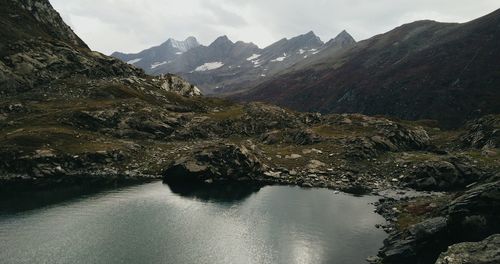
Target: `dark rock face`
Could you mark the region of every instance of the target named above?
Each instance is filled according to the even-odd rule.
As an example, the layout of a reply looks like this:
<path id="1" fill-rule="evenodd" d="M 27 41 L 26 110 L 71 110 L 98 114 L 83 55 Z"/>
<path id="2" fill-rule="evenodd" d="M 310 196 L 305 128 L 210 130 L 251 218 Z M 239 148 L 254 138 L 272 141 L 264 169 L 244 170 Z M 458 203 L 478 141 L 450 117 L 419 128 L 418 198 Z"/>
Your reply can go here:
<path id="1" fill-rule="evenodd" d="M 63 42 L 47 42 L 36 40 L 29 40 L 27 41 L 20 41 L 8 46 L 12 54 L 4 57 L 0 59 L 0 72 L 4 72 L 3 77 L 0 73 L 0 93 L 5 94 L 15 94 L 43 86 L 55 80 L 69 78 L 89 78 L 94 79 L 108 77 L 144 76 L 141 70 L 131 67 L 129 67 L 118 60 L 105 56 L 99 53 L 83 49 L 76 49 Z"/>
<path id="2" fill-rule="evenodd" d="M 380 251 L 380 256 L 384 259 L 384 263 L 433 263 L 438 257 L 440 253 L 445 251 L 447 247 L 453 244 L 465 241 L 479 241 L 493 234 L 500 233 L 500 229 L 498 225 L 500 218 L 500 183 L 499 180 L 492 182 L 479 185 L 467 191 L 449 204 L 443 211 L 441 216 L 434 218 L 428 219 L 411 227 L 406 231 L 392 233 L 388 239 L 384 242 L 384 248 Z M 487 252 L 478 251 L 478 254 L 487 254 Z"/>
<path id="3" fill-rule="evenodd" d="M 68 25 L 66 25 L 58 13 L 53 8 L 48 0 L 5 0 L 0 4 L 2 15 L 4 20 L 3 29 L 0 36 L 7 39 L 3 44 L 8 42 L 9 38 L 14 39 L 25 34 L 34 37 L 44 37 L 46 36 L 67 42 L 71 45 L 87 48 L 87 46 L 71 29 Z M 3 46 L 0 43 L 0 48 Z"/>
<path id="4" fill-rule="evenodd" d="M 500 148 L 500 115 L 489 115 L 479 119 L 468 122 L 465 127 L 466 131 L 460 139 L 464 147 L 470 147 L 478 149 L 483 149 Z"/>
<path id="5" fill-rule="evenodd" d="M 189 156 L 180 159 L 176 161 L 162 173 L 165 182 L 198 182 L 227 180 L 240 181 L 245 181 L 254 180 L 262 176 L 264 172 L 263 166 L 257 157 L 253 154 L 244 146 L 238 146 L 231 144 L 222 144 L 209 147 L 207 147 L 200 151 L 196 151 Z"/>
<path id="6" fill-rule="evenodd" d="M 407 186 L 420 190 L 447 191 L 461 189 L 472 183 L 477 181 L 480 179 L 485 177 L 485 173 L 472 166 L 472 165 L 457 159 L 453 159 L 449 161 L 426 161 L 416 166 L 410 177 L 406 178 Z"/>
<path id="7" fill-rule="evenodd" d="M 283 131 L 278 130 L 274 130 L 266 133 L 261 136 L 261 141 L 266 144 L 271 144 L 269 145 L 280 143 L 285 143 L 303 145 L 308 145 L 318 143 L 322 141 L 322 138 L 313 131 L 309 129 L 287 129 Z"/>
<path id="8" fill-rule="evenodd" d="M 467 192 L 453 201 L 448 207 L 449 225 L 454 234 L 460 237 L 462 241 L 475 241 L 480 240 L 494 233 L 500 233 L 500 226 L 497 224 L 500 223 L 500 181 L 497 181 L 480 185 L 467 191 Z"/>
<path id="9" fill-rule="evenodd" d="M 426 131 L 422 127 L 411 128 L 407 128 L 398 124 L 388 121 L 385 123 L 379 120 L 380 124 L 374 124 L 377 129 L 377 135 L 370 137 L 360 137 L 350 140 L 347 144 L 351 146 L 346 155 L 351 158 L 356 159 L 364 159 L 376 157 L 382 153 L 389 151 L 396 152 L 408 150 L 423 150 L 430 147 L 430 139 Z"/>
<path id="10" fill-rule="evenodd" d="M 441 254 L 439 258 L 436 262 L 436 264 L 491 264 L 500 263 L 500 235 L 496 234 L 498 235 L 493 235 L 479 242 L 468 242 L 456 244 L 449 247 L 447 251 Z"/>
<path id="11" fill-rule="evenodd" d="M 384 263 L 432 263 L 437 257 L 443 248 L 446 248 L 448 236 L 447 225 L 447 219 L 444 217 L 436 217 L 424 221 L 411 227 L 409 230 L 403 233 L 397 233 L 393 234 L 384 242 L 384 246 L 382 250 L 381 256 L 384 260 Z"/>

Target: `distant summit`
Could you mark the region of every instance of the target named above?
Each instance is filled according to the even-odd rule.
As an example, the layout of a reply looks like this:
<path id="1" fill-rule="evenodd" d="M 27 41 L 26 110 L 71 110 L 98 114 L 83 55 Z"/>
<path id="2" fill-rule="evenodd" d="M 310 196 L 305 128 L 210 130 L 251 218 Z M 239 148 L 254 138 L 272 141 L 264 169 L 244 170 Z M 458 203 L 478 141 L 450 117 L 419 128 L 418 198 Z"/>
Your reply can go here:
<path id="1" fill-rule="evenodd" d="M 349 46 L 350 46 L 356 43 L 355 39 L 345 30 L 342 31 L 342 32 L 337 35 L 337 36 L 326 43 L 326 46 L 330 47 L 334 46 L 343 48 Z"/>
<path id="2" fill-rule="evenodd" d="M 158 75 L 169 73 L 179 74 L 202 89 L 205 94 L 219 94 L 232 93 L 244 89 L 247 85 L 258 83 L 277 74 L 298 63 L 316 56 L 330 46 L 335 46 L 341 49 L 354 45 L 355 41 L 345 30 L 325 44 L 312 30 L 304 34 L 289 39 L 284 38 L 262 49 L 254 44 L 241 41 L 234 42 L 224 35 L 217 38 L 207 46 L 200 45 L 193 36 L 181 42 L 170 39 L 158 47 L 152 48 L 137 54 L 130 54 L 114 53 L 113 56 L 143 69 L 148 73 Z M 176 48 L 173 53 L 164 54 L 166 50 L 170 50 L 171 46 Z"/>
<path id="3" fill-rule="evenodd" d="M 170 38 L 165 42 L 161 45 L 144 50 L 136 54 L 128 54 L 117 52 L 113 53 L 111 56 L 138 67 L 142 68 L 147 71 L 152 70 L 171 61 L 172 61 L 178 57 L 182 54 L 196 47 L 200 46 L 196 38 L 191 36 L 187 38 L 183 41 L 179 41 L 172 38 Z"/>
<path id="4" fill-rule="evenodd" d="M 195 37 L 190 36 L 183 41 L 180 41 L 170 38 L 166 43 L 170 45 L 171 47 L 176 49 L 180 51 L 181 52 L 185 52 L 200 45 Z"/>

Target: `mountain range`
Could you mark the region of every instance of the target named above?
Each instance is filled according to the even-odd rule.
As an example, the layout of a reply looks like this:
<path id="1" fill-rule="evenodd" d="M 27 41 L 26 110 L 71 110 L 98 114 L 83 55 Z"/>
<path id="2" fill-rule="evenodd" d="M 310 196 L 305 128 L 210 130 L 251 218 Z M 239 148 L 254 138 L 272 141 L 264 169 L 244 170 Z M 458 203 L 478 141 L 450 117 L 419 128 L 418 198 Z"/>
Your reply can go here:
<path id="1" fill-rule="evenodd" d="M 266 101 L 301 111 L 315 111 L 325 113 L 361 113 L 371 115 L 387 115 L 409 120 L 430 119 L 438 120 L 444 127 L 454 127 L 462 124 L 467 120 L 487 114 L 500 112 L 500 50 L 498 46 L 500 42 L 500 9 L 492 13 L 467 23 L 441 23 L 433 21 L 419 21 L 403 25 L 388 32 L 357 43 L 349 48 L 340 51 L 334 48 L 328 48 L 308 61 L 301 61 L 280 74 L 248 89 L 248 91 L 230 96 L 234 99 L 242 101 Z"/>
<path id="2" fill-rule="evenodd" d="M 194 37 L 190 37 L 183 41 L 177 41 L 170 39 L 158 47 L 154 47 L 135 54 L 125 54 L 116 52 L 111 55 L 143 69 L 148 73 L 156 75 L 171 73 L 177 74 L 200 87 L 205 94 L 220 94 L 238 92 L 252 84 L 256 85 L 301 61 L 309 59 L 315 56 L 325 49 L 338 50 L 354 45 L 355 41 L 350 34 L 345 31 L 341 32 L 338 36 L 325 43 L 312 31 L 305 34 L 289 39 L 284 38 L 262 49 L 252 43 L 246 43 L 241 41 L 233 42 L 226 36 L 221 36 L 208 46 L 200 45 Z"/>

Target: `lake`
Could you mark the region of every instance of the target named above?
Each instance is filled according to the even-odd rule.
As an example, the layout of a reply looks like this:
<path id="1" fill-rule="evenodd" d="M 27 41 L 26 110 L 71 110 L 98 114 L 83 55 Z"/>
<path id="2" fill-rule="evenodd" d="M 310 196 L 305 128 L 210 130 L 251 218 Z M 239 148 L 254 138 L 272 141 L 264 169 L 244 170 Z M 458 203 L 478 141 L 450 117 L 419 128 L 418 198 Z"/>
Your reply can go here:
<path id="1" fill-rule="evenodd" d="M 387 234 L 378 229 L 374 225 L 384 223 L 383 218 L 374 212 L 375 195 L 358 197 L 325 189 L 307 189 L 285 186 L 250 187 L 246 186 L 199 186 L 192 188 L 185 186 L 169 186 L 160 182 L 89 193 L 48 202 L 38 196 L 30 200 L 26 197 L 4 198 L 0 206 L 0 263 L 234 263 L 344 263 L 364 263 L 367 256 L 376 255 Z M 53 196 L 59 195 L 56 191 Z"/>

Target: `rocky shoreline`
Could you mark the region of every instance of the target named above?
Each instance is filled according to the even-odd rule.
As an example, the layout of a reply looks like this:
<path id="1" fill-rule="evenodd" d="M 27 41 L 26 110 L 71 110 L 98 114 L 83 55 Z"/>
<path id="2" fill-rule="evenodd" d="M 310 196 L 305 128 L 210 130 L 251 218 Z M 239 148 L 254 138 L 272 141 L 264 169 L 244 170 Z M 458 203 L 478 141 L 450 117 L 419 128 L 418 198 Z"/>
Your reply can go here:
<path id="1" fill-rule="evenodd" d="M 77 155 L 61 154 L 52 149 L 39 149 L 31 155 L 3 157 L 5 172 L 0 180 L 4 189 L 15 187 L 44 188 L 63 185 L 78 185 L 83 183 L 96 185 L 141 182 L 162 179 L 167 183 L 220 184 L 231 181 L 262 185 L 296 185 L 304 187 L 328 188 L 355 194 L 365 194 L 370 193 L 385 196 L 376 204 L 377 212 L 386 218 L 388 225 L 380 226 L 389 234 L 379 255 L 368 259 L 371 263 L 432 263 L 450 246 L 467 241 L 479 241 L 499 232 L 495 224 L 500 220 L 496 208 L 500 208 L 499 200 L 500 176 L 494 169 L 479 164 L 469 157 L 446 151 L 435 151 L 436 146 L 421 150 L 393 152 L 389 148 L 384 151 L 370 149 L 371 144 L 362 145 L 366 153 L 373 153 L 365 161 L 351 155 L 353 148 L 360 148 L 349 139 L 343 152 L 330 153 L 322 148 L 329 139 L 324 136 L 314 135 L 320 139 L 304 145 L 283 143 L 283 139 L 278 139 L 278 143 L 268 143 L 269 136 L 261 136 L 250 139 L 225 139 L 186 141 L 174 141 L 160 147 L 153 140 L 145 146 L 131 144 L 127 150 L 102 151 Z M 402 191 L 397 200 L 382 193 L 388 190 L 401 190 L 401 187 L 412 193 L 410 188 L 417 189 L 417 195 L 408 196 Z M 453 236 L 463 228 L 474 230 L 473 235 Z M 448 258 L 444 256 L 440 263 L 450 263 Z M 428 145 L 432 145 L 433 139 L 430 135 Z M 487 148 L 492 152 L 496 148 Z M 440 191 L 435 193 L 425 191 Z"/>

